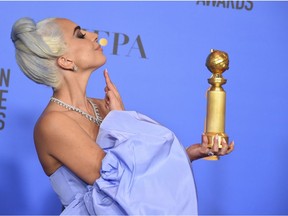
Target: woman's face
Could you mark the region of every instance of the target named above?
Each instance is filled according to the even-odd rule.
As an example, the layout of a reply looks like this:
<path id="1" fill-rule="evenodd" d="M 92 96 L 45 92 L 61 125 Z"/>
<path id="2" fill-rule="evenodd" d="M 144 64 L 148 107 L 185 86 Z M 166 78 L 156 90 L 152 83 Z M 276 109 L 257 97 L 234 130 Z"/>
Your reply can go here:
<path id="1" fill-rule="evenodd" d="M 71 21 L 67 19 L 58 18 L 56 21 L 62 30 L 64 37 L 65 42 L 67 49 L 65 55 L 65 57 L 74 63 L 79 69 L 84 71 L 87 70 L 94 70 L 102 66 L 106 62 L 106 58 L 103 53 L 101 46 L 98 43 L 98 35 L 95 33 L 82 30 L 80 26 Z"/>

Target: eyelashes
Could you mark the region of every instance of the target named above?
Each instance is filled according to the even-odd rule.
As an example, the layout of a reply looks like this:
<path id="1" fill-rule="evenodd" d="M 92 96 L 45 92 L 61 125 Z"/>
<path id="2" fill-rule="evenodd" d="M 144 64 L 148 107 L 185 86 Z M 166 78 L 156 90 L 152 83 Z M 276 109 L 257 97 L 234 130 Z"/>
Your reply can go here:
<path id="1" fill-rule="evenodd" d="M 78 38 L 83 39 L 85 38 L 86 34 L 85 32 L 84 34 L 80 31 L 78 31 L 77 36 Z"/>

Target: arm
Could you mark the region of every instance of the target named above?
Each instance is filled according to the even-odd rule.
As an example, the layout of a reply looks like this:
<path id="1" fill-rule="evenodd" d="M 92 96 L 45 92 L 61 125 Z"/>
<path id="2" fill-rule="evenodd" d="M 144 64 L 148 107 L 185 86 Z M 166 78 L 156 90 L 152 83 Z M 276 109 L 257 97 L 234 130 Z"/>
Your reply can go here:
<path id="1" fill-rule="evenodd" d="M 228 154 L 233 151 L 234 147 L 234 142 L 232 142 L 228 145 L 223 138 L 222 143 L 222 148 L 220 149 L 219 150 L 218 145 L 213 145 L 212 149 L 208 148 L 208 141 L 207 136 L 203 135 L 202 138 L 202 144 L 194 144 L 190 146 L 186 149 L 186 151 L 191 161 L 191 162 L 195 160 L 203 158 L 208 156 L 208 153 L 211 152 L 216 155 L 219 156 L 223 156 Z M 121 97 L 115 85 L 112 83 L 107 70 L 104 70 L 104 75 L 106 83 L 105 91 L 106 95 L 104 101 L 105 99 L 105 105 L 107 110 L 124 110 L 124 105 L 123 105 Z M 215 138 L 214 143 L 218 143 L 218 136 L 215 136 Z"/>
<path id="2" fill-rule="evenodd" d="M 88 184 L 92 184 L 100 175 L 100 171 L 102 160 L 105 155 L 104 151 L 90 137 L 81 127 L 77 122 L 60 112 L 49 112 L 39 119 L 35 127 L 34 134 L 34 140 L 41 164 L 48 175 L 53 173 L 57 167 L 64 165 L 67 167 Z"/>
<path id="3" fill-rule="evenodd" d="M 100 170 L 105 153 L 79 124 L 79 123 L 74 120 L 63 113 L 54 111 L 46 113 L 40 118 L 35 127 L 34 134 L 34 139 L 38 155 L 43 168 L 47 175 L 54 173 L 56 169 L 62 165 L 66 166 L 85 182 L 92 185 L 96 179 L 100 177 Z M 106 114 L 111 110 L 123 110 L 124 108 L 120 95 L 115 86 L 111 81 L 107 71 L 105 69 L 104 74 L 106 83 L 105 92 L 105 98 Z"/>

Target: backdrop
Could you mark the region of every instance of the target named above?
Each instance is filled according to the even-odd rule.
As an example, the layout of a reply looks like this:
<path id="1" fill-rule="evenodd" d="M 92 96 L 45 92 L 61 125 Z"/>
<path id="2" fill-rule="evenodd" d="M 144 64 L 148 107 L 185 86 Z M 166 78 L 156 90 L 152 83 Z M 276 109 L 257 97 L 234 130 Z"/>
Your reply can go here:
<path id="1" fill-rule="evenodd" d="M 200 214 L 288 214 L 288 198 L 287 169 L 288 159 L 287 126 L 288 116 L 287 86 L 288 76 L 287 70 L 288 30 L 288 2 L 229 1 L 141 2 L 53 2 L 0 2 L 0 25 L 1 29 L 0 52 L 0 145 L 0 214 L 60 214 L 61 205 L 41 167 L 34 148 L 32 133 L 35 122 L 48 102 L 52 92 L 50 88 L 35 84 L 24 76 L 15 63 L 14 48 L 10 38 L 11 27 L 18 18 L 29 16 L 37 21 L 49 17 L 63 17 L 71 19 L 83 28 L 98 32 L 109 41 L 104 50 L 108 60 L 105 66 L 93 74 L 88 89 L 88 96 L 103 97 L 104 80 L 102 72 L 106 67 L 122 95 L 127 110 L 135 110 L 151 117 L 174 131 L 184 146 L 199 142 L 203 131 L 206 112 L 206 102 L 205 93 L 209 86 L 207 80 L 211 74 L 204 65 L 211 48 L 226 51 L 230 58 L 230 69 L 223 74 L 228 83 L 223 86 L 227 94 L 226 132 L 235 143 L 236 147 L 234 152 L 218 161 L 200 160 L 193 162 L 193 166 L 198 192 Z"/>

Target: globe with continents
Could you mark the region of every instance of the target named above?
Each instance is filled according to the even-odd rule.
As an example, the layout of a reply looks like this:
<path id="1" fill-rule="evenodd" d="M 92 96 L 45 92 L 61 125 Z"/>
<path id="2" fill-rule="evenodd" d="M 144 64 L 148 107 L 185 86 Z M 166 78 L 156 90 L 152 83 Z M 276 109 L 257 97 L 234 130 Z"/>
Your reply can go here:
<path id="1" fill-rule="evenodd" d="M 229 58 L 227 53 L 222 51 L 218 50 L 211 49 L 211 51 L 206 60 L 206 67 L 214 74 L 218 74 L 220 75 L 225 71 L 229 69 Z"/>

